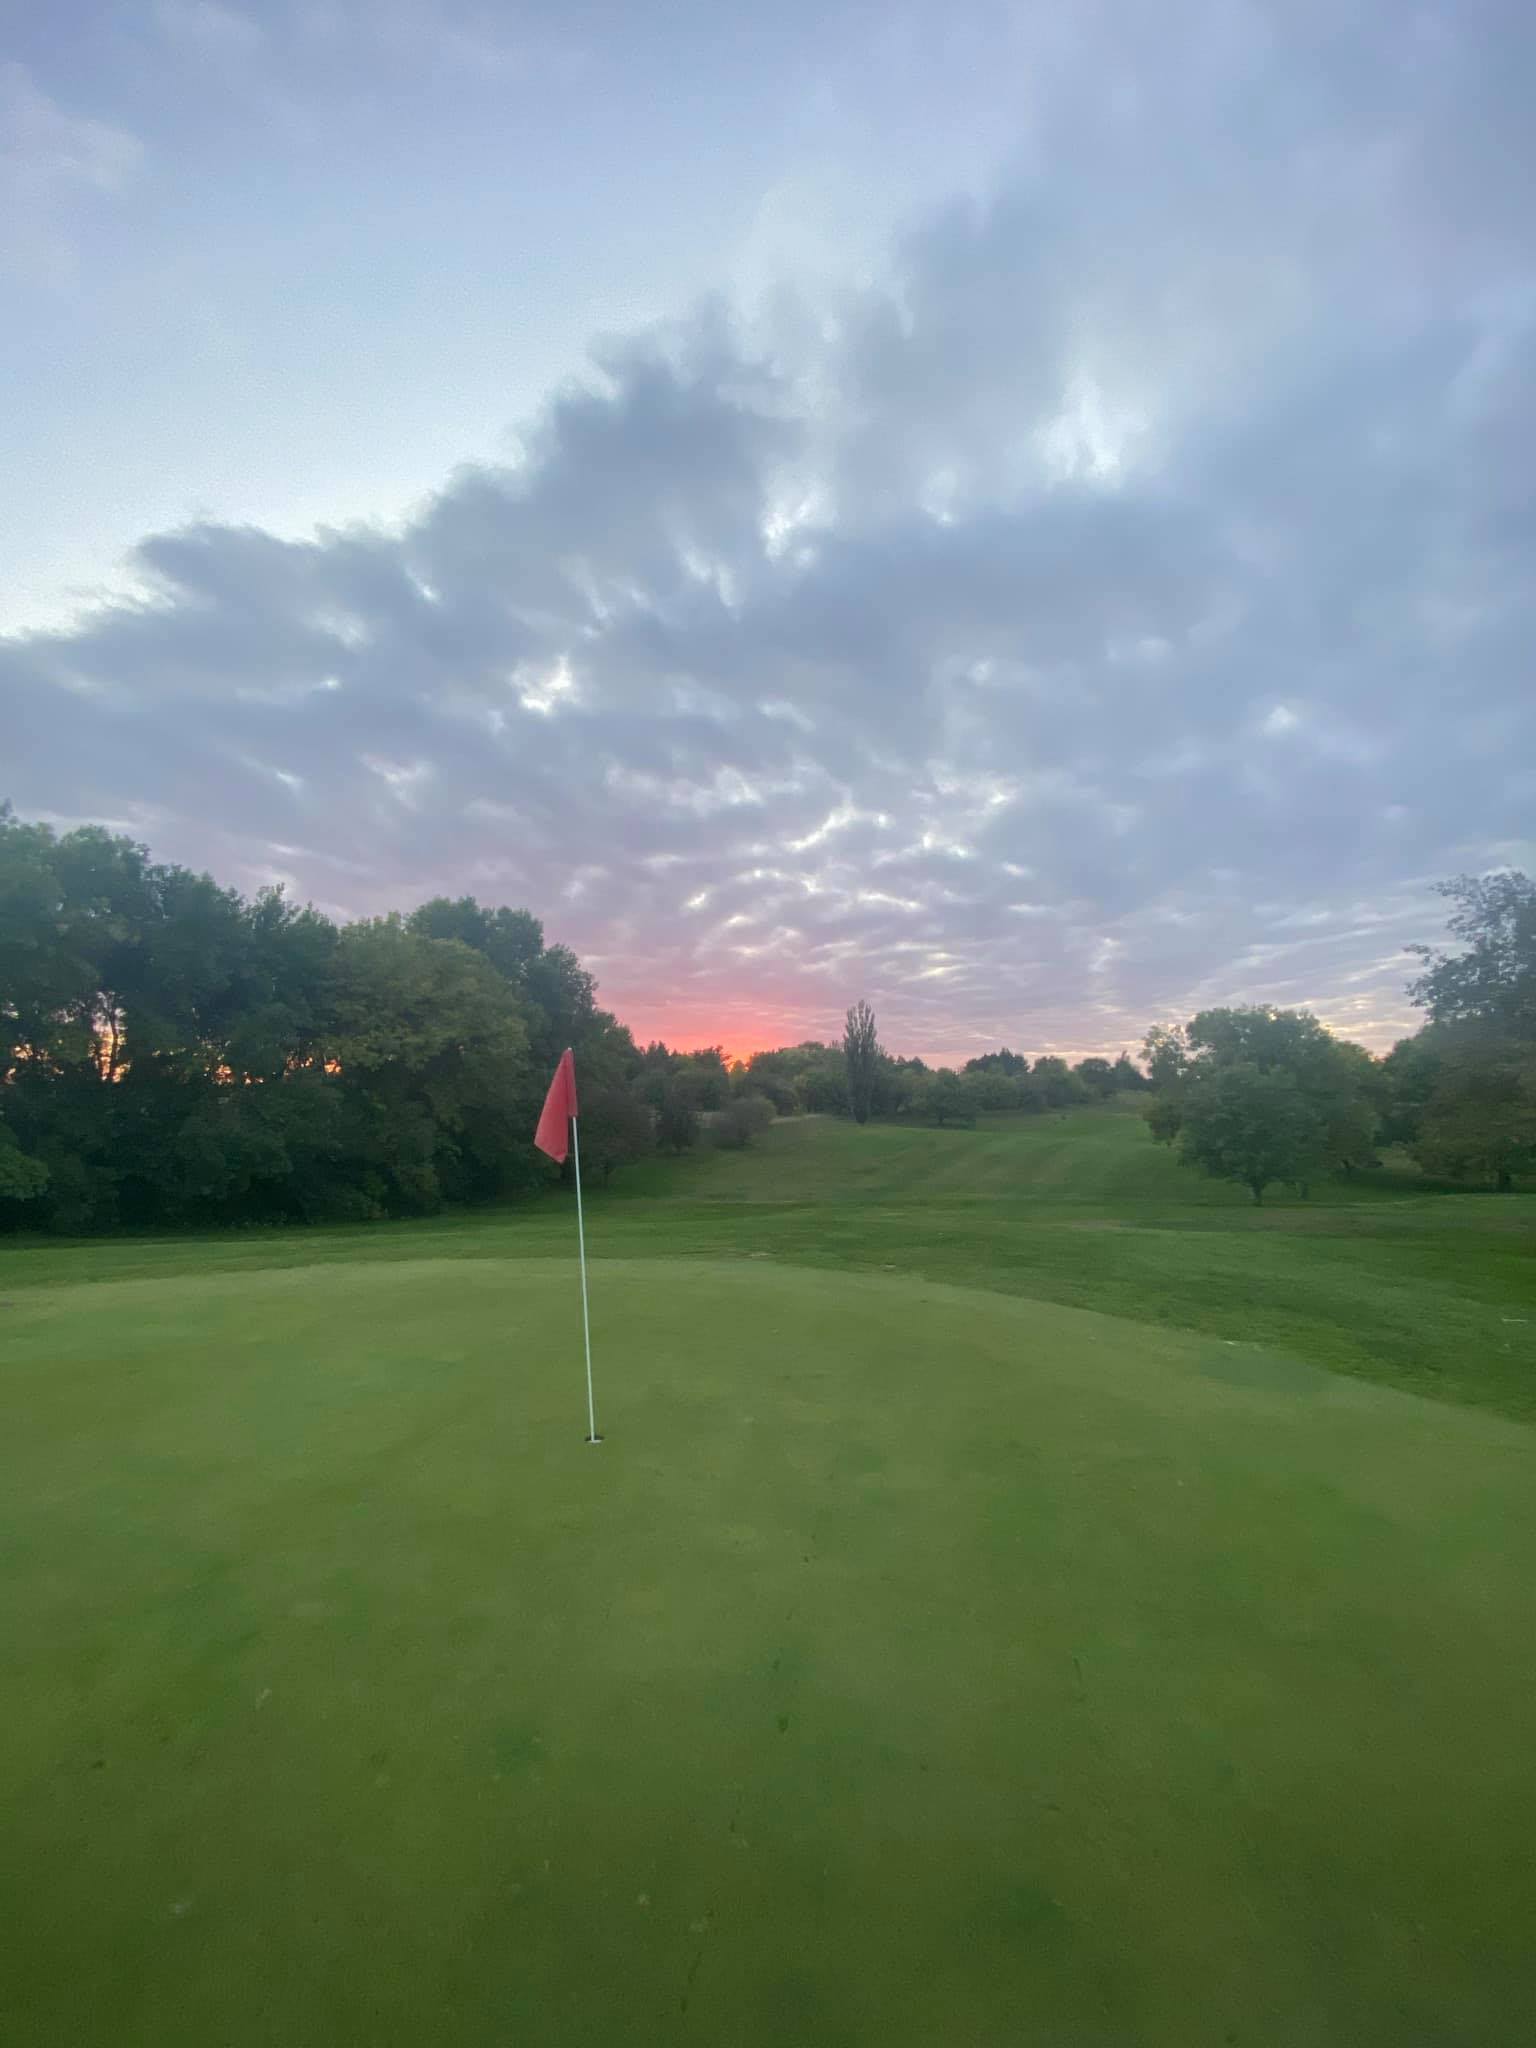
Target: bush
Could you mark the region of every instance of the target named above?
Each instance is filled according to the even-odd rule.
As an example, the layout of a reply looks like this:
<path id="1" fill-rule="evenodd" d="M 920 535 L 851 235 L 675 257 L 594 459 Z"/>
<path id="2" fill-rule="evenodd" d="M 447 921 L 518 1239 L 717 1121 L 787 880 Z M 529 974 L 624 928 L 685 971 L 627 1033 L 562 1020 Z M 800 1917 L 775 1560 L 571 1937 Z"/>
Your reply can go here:
<path id="1" fill-rule="evenodd" d="M 923 1092 L 922 1107 L 927 1116 L 941 1127 L 949 1123 L 975 1123 L 976 1106 L 969 1080 L 950 1069 L 941 1069 L 932 1075 Z"/>
<path id="2" fill-rule="evenodd" d="M 33 1200 L 43 1193 L 49 1179 L 48 1168 L 44 1162 L 24 1156 L 10 1132 L 0 1123 L 0 1199 L 18 1202 Z"/>
<path id="3" fill-rule="evenodd" d="M 714 1118 L 712 1129 L 715 1141 L 719 1146 L 729 1149 L 743 1149 L 774 1120 L 774 1111 L 771 1103 L 762 1095 L 743 1095 L 732 1102 Z"/>
<path id="4" fill-rule="evenodd" d="M 677 1154 L 692 1147 L 697 1141 L 699 1126 L 698 1112 L 685 1088 L 669 1080 L 662 1089 L 656 1119 L 656 1141 L 661 1149 Z"/>
<path id="5" fill-rule="evenodd" d="M 974 1069 L 962 1073 L 961 1080 L 972 1110 L 983 1112 L 1003 1112 L 1015 1110 L 1020 1106 L 1020 1084 L 1015 1076 L 993 1069 Z"/>

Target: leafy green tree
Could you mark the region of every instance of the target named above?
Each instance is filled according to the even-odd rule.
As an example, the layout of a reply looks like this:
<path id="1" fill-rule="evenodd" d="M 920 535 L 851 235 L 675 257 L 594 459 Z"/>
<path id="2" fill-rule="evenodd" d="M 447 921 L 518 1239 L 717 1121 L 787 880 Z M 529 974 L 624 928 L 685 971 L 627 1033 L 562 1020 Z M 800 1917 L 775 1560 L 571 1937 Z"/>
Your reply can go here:
<path id="1" fill-rule="evenodd" d="M 1517 1177 L 1536 1174 L 1536 1045 L 1494 1035 L 1477 1026 L 1456 1030 L 1442 1049 L 1436 1082 L 1424 1112 L 1413 1148 L 1416 1160 L 1427 1173 L 1459 1181 L 1481 1182 L 1508 1193 Z"/>
<path id="2" fill-rule="evenodd" d="M 881 1052 L 878 1040 L 875 1015 L 866 1001 L 861 999 L 847 1011 L 843 1043 L 843 1053 L 846 1093 L 849 1110 L 858 1125 L 866 1124 L 872 1112 Z"/>
<path id="3" fill-rule="evenodd" d="M 90 1036 L 78 1023 L 93 1010 L 101 979 L 83 905 L 69 901 L 58 863 L 58 841 L 49 827 L 21 822 L 8 805 L 0 805 L 0 1062 L 9 1077 L 19 1057 L 30 1067 L 43 1060 L 52 1065 L 87 1056 Z"/>
<path id="4" fill-rule="evenodd" d="M 845 1066 L 840 1048 L 813 1043 L 802 1049 L 805 1057 L 796 1083 L 802 1109 L 811 1114 L 845 1115 L 849 1113 Z"/>
<path id="5" fill-rule="evenodd" d="M 48 1170 L 44 1163 L 23 1153 L 13 1134 L 4 1124 L 0 1122 L 0 1204 L 31 1202 L 41 1195 L 48 1182 Z"/>
<path id="6" fill-rule="evenodd" d="M 1134 1063 L 1127 1052 L 1122 1050 L 1113 1065 L 1113 1085 L 1116 1092 L 1140 1092 L 1150 1085 L 1146 1076 Z"/>
<path id="7" fill-rule="evenodd" d="M 525 910 L 482 906 L 472 896 L 458 899 L 436 898 L 418 907 L 405 922 L 419 936 L 460 942 L 485 958 L 519 998 L 528 1034 L 529 1070 L 536 1088 L 541 1074 L 545 1082 L 567 1046 L 574 1048 L 583 1075 L 601 1065 L 604 1082 L 614 1081 L 611 1040 L 620 1039 L 618 1048 L 629 1076 L 638 1071 L 639 1058 L 627 1033 L 596 1005 L 594 979 L 566 946 L 546 945 L 541 921 Z"/>
<path id="8" fill-rule="evenodd" d="M 336 956 L 327 1055 L 368 1110 L 368 1161 L 389 1189 L 389 1206 L 407 1213 L 435 1209 L 444 1198 L 468 1198 L 506 1191 L 495 1183 L 501 1161 L 519 1135 L 514 1101 L 528 1097 L 528 1033 L 516 994 L 487 960 L 459 941 L 426 938 L 392 916 L 350 925 L 341 934 Z"/>
<path id="9" fill-rule="evenodd" d="M 277 1080 L 323 1064 L 323 1045 L 338 933 L 334 925 L 311 907 L 292 904 L 279 889 L 264 890 L 246 909 L 246 944 L 228 1015 L 223 1019 L 217 1062 L 226 1074 L 248 1080 Z"/>
<path id="10" fill-rule="evenodd" d="M 747 1063 L 746 1091 L 766 1095 L 781 1116 L 800 1112 L 842 1114 L 848 1110 L 843 1062 L 840 1049 L 813 1040 L 794 1046 L 756 1052 Z"/>
<path id="11" fill-rule="evenodd" d="M 1326 1165 L 1348 1176 L 1358 1169 L 1378 1164 L 1377 1151 L 1387 1088 L 1381 1065 L 1366 1049 L 1350 1041 L 1331 1039 L 1318 1058 L 1298 1075 L 1298 1082 L 1323 1121 L 1323 1153 Z"/>
<path id="12" fill-rule="evenodd" d="M 594 979 L 567 946 L 545 946 L 528 965 L 521 993 L 531 1013 L 528 1022 L 530 1052 L 536 1072 L 552 1071 L 564 1049 L 571 1046 L 579 1056 L 590 1055 L 593 1038 L 602 1038 L 614 1022 L 597 1010 Z"/>
<path id="13" fill-rule="evenodd" d="M 545 949 L 542 922 L 526 910 L 482 906 L 471 896 L 457 899 L 435 898 L 421 905 L 406 919 L 410 928 L 424 937 L 458 940 L 485 956 L 496 970 L 525 996 L 530 995 L 530 975 Z"/>
<path id="14" fill-rule="evenodd" d="M 754 1053 L 744 1067 L 743 1091 L 760 1094 L 770 1101 L 779 1116 L 792 1114 L 801 1107 L 797 1086 L 801 1065 L 796 1056 L 796 1049 L 784 1048 Z"/>
<path id="15" fill-rule="evenodd" d="M 520 1066 L 527 1054 L 528 1034 L 517 1000 L 500 976 L 463 944 L 421 937 L 393 914 L 345 926 L 336 951 L 325 1051 L 346 1073 L 421 1076 L 420 1087 L 437 1113 L 457 1115 L 466 1099 L 478 1099 L 482 1079 L 474 1061 L 502 1060 L 509 1067 Z"/>
<path id="16" fill-rule="evenodd" d="M 1261 1202 L 1265 1187 L 1276 1181 L 1304 1184 L 1321 1158 L 1324 1134 L 1321 1118 L 1305 1099 L 1293 1076 L 1279 1067 L 1264 1071 L 1250 1060 L 1214 1061 L 1189 1082 L 1184 1096 L 1179 1136 L 1181 1158 L 1213 1176 L 1233 1180 L 1249 1188 L 1256 1203 Z"/>
<path id="17" fill-rule="evenodd" d="M 1383 1094 L 1382 1143 L 1411 1146 L 1417 1141 L 1428 1106 L 1444 1072 L 1447 1047 L 1454 1035 L 1454 1027 L 1430 1025 L 1411 1037 L 1398 1041 L 1382 1064 Z"/>
<path id="18" fill-rule="evenodd" d="M 1004 1047 L 997 1051 L 977 1056 L 965 1062 L 963 1072 L 967 1074 L 984 1073 L 999 1073 L 1011 1079 L 1021 1079 L 1030 1072 L 1029 1059 Z"/>
<path id="19" fill-rule="evenodd" d="M 647 1103 L 635 1090 L 621 1085 L 609 1084 L 580 1088 L 580 1139 L 584 1171 L 598 1175 L 605 1185 L 616 1168 L 637 1162 L 654 1151 L 656 1143 L 656 1118 Z"/>
<path id="20" fill-rule="evenodd" d="M 891 1115 L 919 1116 L 931 1077 L 929 1068 L 921 1058 L 913 1057 L 905 1059 L 888 1059 L 884 1099 Z"/>
<path id="21" fill-rule="evenodd" d="M 951 1069 L 941 1068 L 932 1075 L 926 1091 L 924 1107 L 929 1118 L 941 1127 L 951 1123 L 968 1123 L 974 1121 L 976 1110 L 974 1098 L 965 1078 Z"/>
<path id="22" fill-rule="evenodd" d="M 723 1108 L 731 1098 L 729 1069 L 721 1046 L 710 1046 L 696 1049 L 673 1060 L 673 1078 L 684 1089 L 696 1110 L 713 1111 Z"/>
<path id="23" fill-rule="evenodd" d="M 892 1116 L 898 1113 L 906 1100 L 907 1090 L 906 1069 L 881 1048 L 878 1053 L 870 1102 L 870 1114 L 877 1117 Z"/>
<path id="24" fill-rule="evenodd" d="M 1182 1027 L 1157 1027 L 1147 1038 L 1147 1058 L 1160 1083 L 1145 1113 L 1153 1136 L 1168 1143 L 1180 1139 L 1182 1155 L 1192 1163 L 1205 1164 L 1212 1153 L 1211 1120 L 1218 1108 L 1232 1122 L 1244 1104 L 1273 1113 L 1278 1140 L 1285 1141 L 1288 1094 L 1272 1097 L 1249 1087 L 1246 1079 L 1226 1095 L 1210 1092 L 1212 1079 L 1228 1072 L 1283 1078 L 1304 1114 L 1306 1141 L 1295 1172 L 1270 1172 L 1265 1180 L 1289 1180 L 1303 1189 L 1315 1173 L 1329 1167 L 1348 1172 L 1374 1161 L 1385 1084 L 1381 1067 L 1364 1048 L 1337 1039 L 1310 1013 L 1258 1006 L 1204 1010 Z M 1198 1102 L 1204 1122 L 1192 1138 L 1189 1134 L 1189 1117 Z M 1242 1173 L 1228 1174 L 1252 1184 Z"/>
<path id="25" fill-rule="evenodd" d="M 656 1120 L 656 1138 L 661 1149 L 678 1154 L 695 1146 L 699 1133 L 699 1114 L 689 1093 L 680 1082 L 669 1080 L 662 1086 Z"/>
<path id="26" fill-rule="evenodd" d="M 1087 1056 L 1071 1070 L 1089 1096 L 1098 1100 L 1107 1100 L 1116 1090 L 1118 1084 L 1115 1067 L 1106 1059 L 1096 1056 Z"/>
<path id="27" fill-rule="evenodd" d="M 1536 883 L 1521 872 L 1505 872 L 1478 877 L 1465 874 L 1439 885 L 1439 893 L 1456 905 L 1447 928 L 1466 945 L 1460 953 L 1437 952 L 1421 945 L 1408 949 L 1426 962 L 1423 973 L 1409 986 L 1409 995 L 1436 1023 L 1479 1022 L 1512 1039 L 1536 1041 Z"/>
<path id="28" fill-rule="evenodd" d="M 1183 1119 L 1184 1091 L 1182 1085 L 1155 1093 L 1143 1113 L 1151 1134 L 1157 1141 L 1171 1144 L 1178 1138 Z"/>
<path id="29" fill-rule="evenodd" d="M 1086 1099 L 1082 1085 L 1072 1073 L 1065 1059 L 1055 1055 L 1043 1055 L 1036 1059 L 1028 1079 L 1028 1090 L 1035 1106 L 1041 1109 L 1061 1109 Z"/>
<path id="30" fill-rule="evenodd" d="M 1020 1080 L 998 1067 L 980 1068 L 968 1063 L 961 1076 L 973 1111 L 1000 1112 L 1015 1110 L 1020 1106 Z"/>
<path id="31" fill-rule="evenodd" d="M 21 823 L 7 809 L 0 813 L 0 1020 L 5 1024 L 5 1053 L 13 1062 L 20 1054 L 33 1069 L 40 1061 L 52 1072 L 88 1066 L 97 1077 L 111 1078 L 122 1058 L 125 1024 L 119 984 L 131 982 L 158 923 L 156 881 L 144 848 L 95 827 L 80 828 L 59 838 L 48 827 Z"/>
<path id="32" fill-rule="evenodd" d="M 1525 874 L 1510 872 L 1479 877 L 1460 876 L 1439 888 L 1455 906 L 1447 925 L 1464 949 L 1456 953 L 1410 948 L 1427 964 L 1408 992 L 1430 1015 L 1430 1023 L 1415 1037 L 1397 1044 L 1387 1062 L 1386 1130 L 1393 1139 L 1406 1144 L 1426 1173 L 1509 1190 L 1517 1177 L 1536 1171 L 1532 1143 L 1536 1058 L 1536 886 Z"/>
<path id="33" fill-rule="evenodd" d="M 223 1069 L 225 1043 L 246 1002 L 251 950 L 248 912 L 236 893 L 183 869 L 145 866 L 140 873 L 141 898 L 133 926 L 123 941 L 108 948 L 104 957 L 102 1005 L 116 1021 L 106 1066 L 113 1076 L 125 1066 L 190 1079 Z"/>
<path id="34" fill-rule="evenodd" d="M 1280 1068 L 1300 1077 L 1312 1062 L 1323 1062 L 1334 1039 L 1312 1013 L 1263 1005 L 1212 1008 L 1200 1012 L 1184 1027 L 1183 1038 L 1192 1058 L 1207 1055 L 1218 1064 L 1249 1062 L 1265 1073 Z"/>
<path id="35" fill-rule="evenodd" d="M 1158 1091 L 1166 1091 L 1175 1087 L 1182 1077 L 1189 1062 L 1190 1050 L 1184 1025 L 1154 1025 L 1149 1029 L 1143 1042 L 1143 1055 L 1151 1086 Z"/>
<path id="36" fill-rule="evenodd" d="M 1312 1013 L 1255 1006 L 1200 1013 L 1188 1026 L 1189 1041 L 1198 1053 L 1206 1049 L 1221 1061 L 1251 1060 L 1262 1072 L 1288 1072 L 1322 1125 L 1321 1160 L 1326 1166 L 1348 1172 L 1374 1161 L 1382 1089 L 1379 1064 L 1364 1048 L 1333 1036 Z"/>

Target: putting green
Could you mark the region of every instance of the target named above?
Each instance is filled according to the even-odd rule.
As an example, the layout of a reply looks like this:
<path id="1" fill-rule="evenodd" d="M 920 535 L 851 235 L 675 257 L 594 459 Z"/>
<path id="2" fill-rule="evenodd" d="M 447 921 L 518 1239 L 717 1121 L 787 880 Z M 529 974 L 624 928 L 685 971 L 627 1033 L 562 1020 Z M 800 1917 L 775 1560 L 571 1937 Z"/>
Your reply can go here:
<path id="1" fill-rule="evenodd" d="M 1433 1405 L 1242 1347 L 978 1291 L 741 1261 L 603 1261 L 592 1274 L 603 1447 L 587 1447 L 570 1262 L 381 1261 L 20 1291 L 0 1328 L 0 1626 L 13 1670 L 0 1739 L 7 2039 L 36 2044 L 667 2043 L 1479 2044 L 1524 2042 L 1534 1999 L 1536 1434 L 1491 1415 Z"/>

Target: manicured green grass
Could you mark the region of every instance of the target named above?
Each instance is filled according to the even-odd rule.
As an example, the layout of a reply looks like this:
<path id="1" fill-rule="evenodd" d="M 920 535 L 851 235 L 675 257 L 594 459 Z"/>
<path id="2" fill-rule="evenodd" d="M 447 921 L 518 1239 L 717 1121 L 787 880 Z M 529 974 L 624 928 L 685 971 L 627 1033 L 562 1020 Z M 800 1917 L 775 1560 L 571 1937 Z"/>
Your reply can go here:
<path id="1" fill-rule="evenodd" d="M 1536 1196 L 1433 1193 L 1403 1167 L 1319 1185 L 1307 1201 L 1275 1194 L 1258 1209 L 1244 1190 L 1194 1175 L 1149 1138 L 1134 1104 L 1036 1119 L 996 1118 L 973 1130 L 851 1125 L 824 1117 L 780 1122 L 752 1150 L 653 1162 L 588 1193 L 594 1257 L 762 1256 L 835 1269 L 892 1270 L 1285 1349 L 1308 1361 L 1392 1386 L 1536 1420 Z M 402 1225 L 0 1251 L 0 1294 L 81 1277 L 146 1277 L 419 1256 L 496 1259 L 564 1254 L 575 1225 L 568 1198 L 557 1194 L 531 1207 Z"/>
<path id="2" fill-rule="evenodd" d="M 6 1311 L 3 1634 L 12 1662 L 3 1755 L 8 2037 L 29 2043 L 676 2042 L 1517 2043 L 1531 2011 L 1536 1641 L 1528 1625 L 1536 1536 L 1529 1430 L 1321 1374 L 1282 1356 L 925 1281 L 712 1261 L 606 1261 L 594 1277 L 606 1444 L 584 1445 L 569 1264 L 414 1259 L 32 1289 Z"/>
<path id="3" fill-rule="evenodd" d="M 28 1248 L 0 1252 L 0 1629 L 9 1675 L 0 1730 L 0 2039 L 45 2047 L 446 2043 L 1187 2044 L 1523 2044 L 1535 1995 L 1536 1435 L 1533 1431 L 1533 1199 L 1427 1195 L 1405 1174 L 1266 1208 L 1184 1173 L 1116 1110 L 950 1132 L 784 1123 L 752 1153 L 657 1164 L 592 1197 L 589 1223 L 603 1446 L 586 1446 L 569 1203 L 409 1226 Z"/>

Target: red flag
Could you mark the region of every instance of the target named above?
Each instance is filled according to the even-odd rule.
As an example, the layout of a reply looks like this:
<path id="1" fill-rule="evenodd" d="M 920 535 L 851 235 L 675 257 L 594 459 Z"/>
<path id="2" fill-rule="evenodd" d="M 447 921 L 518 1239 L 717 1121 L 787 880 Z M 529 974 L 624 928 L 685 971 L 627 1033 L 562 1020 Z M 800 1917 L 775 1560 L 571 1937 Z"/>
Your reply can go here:
<path id="1" fill-rule="evenodd" d="M 534 1144 L 557 1162 L 564 1162 L 569 1149 L 569 1120 L 578 1114 L 573 1052 L 568 1048 L 562 1055 L 546 1097 L 534 1137 Z"/>

